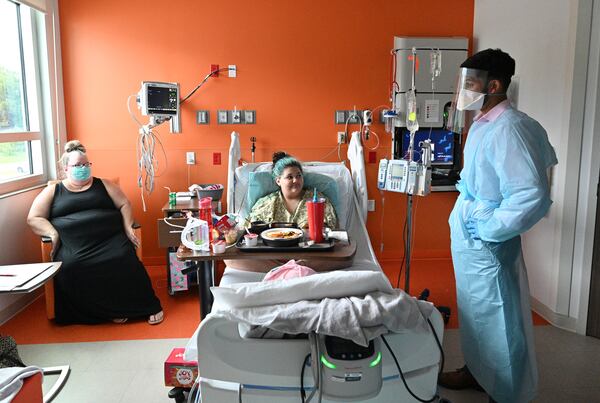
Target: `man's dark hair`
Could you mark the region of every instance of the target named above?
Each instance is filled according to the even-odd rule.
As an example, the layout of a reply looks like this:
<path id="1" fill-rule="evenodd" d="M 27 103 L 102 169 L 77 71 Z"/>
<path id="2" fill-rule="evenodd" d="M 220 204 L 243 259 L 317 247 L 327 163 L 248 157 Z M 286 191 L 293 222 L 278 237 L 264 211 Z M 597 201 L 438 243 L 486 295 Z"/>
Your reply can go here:
<path id="1" fill-rule="evenodd" d="M 507 91 L 508 87 L 515 72 L 515 60 L 508 54 L 499 49 L 491 49 L 491 48 L 479 52 L 471 56 L 462 63 L 460 67 L 470 68 L 488 71 L 488 80 L 499 80 L 503 87 L 504 91 Z"/>

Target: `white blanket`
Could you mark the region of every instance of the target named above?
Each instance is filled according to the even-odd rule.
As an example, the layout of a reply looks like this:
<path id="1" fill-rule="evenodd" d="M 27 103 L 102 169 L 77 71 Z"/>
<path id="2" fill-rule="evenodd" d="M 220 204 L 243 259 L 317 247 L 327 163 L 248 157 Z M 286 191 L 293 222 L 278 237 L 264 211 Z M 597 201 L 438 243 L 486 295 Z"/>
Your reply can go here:
<path id="1" fill-rule="evenodd" d="M 418 301 L 401 290 L 394 290 L 390 293 L 375 292 L 359 297 L 352 296 L 341 298 L 326 298 L 319 300 L 309 300 L 275 305 L 214 310 L 212 314 L 247 326 L 240 326 L 241 337 L 260 338 L 280 338 L 287 334 L 298 334 L 315 332 L 319 334 L 335 336 L 351 340 L 360 345 L 367 346 L 369 341 L 383 334 L 413 331 L 427 333 L 429 329 L 426 320 L 431 312 L 432 306 L 429 302 Z"/>
<path id="2" fill-rule="evenodd" d="M 353 340 L 358 344 L 367 345 L 368 341 L 386 332 L 421 331 L 426 332 L 428 328 L 425 318 L 429 317 L 433 307 L 429 302 L 419 301 L 400 290 L 394 289 L 387 278 L 382 272 L 368 271 L 348 271 L 340 270 L 305 277 L 256 283 L 240 283 L 210 288 L 215 298 L 210 316 L 222 317 L 240 323 L 240 335 L 264 336 L 266 326 L 276 332 L 268 331 L 266 337 L 276 337 L 277 332 L 286 333 L 308 333 L 314 331 Z M 196 361 L 198 357 L 197 346 L 198 328 L 187 344 L 184 356 L 186 360 Z"/>

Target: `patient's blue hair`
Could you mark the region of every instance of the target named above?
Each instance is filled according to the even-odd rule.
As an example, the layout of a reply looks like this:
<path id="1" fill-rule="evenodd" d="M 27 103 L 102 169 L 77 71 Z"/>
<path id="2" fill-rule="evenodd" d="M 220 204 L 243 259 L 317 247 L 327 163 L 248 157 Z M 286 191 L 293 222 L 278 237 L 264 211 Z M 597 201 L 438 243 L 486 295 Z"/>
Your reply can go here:
<path id="1" fill-rule="evenodd" d="M 303 172 L 301 164 L 298 160 L 284 152 L 278 151 L 273 154 L 273 161 L 272 176 L 273 180 L 282 175 L 285 168 L 291 167 L 295 167 L 299 168 L 301 172 Z"/>

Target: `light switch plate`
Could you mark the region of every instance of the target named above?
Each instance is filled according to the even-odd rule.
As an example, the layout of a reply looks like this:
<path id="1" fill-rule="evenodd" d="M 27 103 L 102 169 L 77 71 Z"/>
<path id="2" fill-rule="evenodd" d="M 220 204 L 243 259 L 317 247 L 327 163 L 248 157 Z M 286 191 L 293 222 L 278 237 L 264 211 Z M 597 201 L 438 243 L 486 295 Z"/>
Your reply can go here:
<path id="1" fill-rule="evenodd" d="M 335 124 L 345 124 L 346 118 L 346 112 L 342 110 L 336 110 L 335 113 Z"/>

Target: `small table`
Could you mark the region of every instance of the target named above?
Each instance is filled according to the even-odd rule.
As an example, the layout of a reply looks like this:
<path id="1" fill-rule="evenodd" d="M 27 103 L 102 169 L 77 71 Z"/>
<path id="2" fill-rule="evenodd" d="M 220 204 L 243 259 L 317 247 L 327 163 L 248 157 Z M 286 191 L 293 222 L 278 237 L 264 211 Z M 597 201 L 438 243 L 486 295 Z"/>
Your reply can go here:
<path id="1" fill-rule="evenodd" d="M 49 280 L 54 277 L 63 262 L 53 262 L 51 263 L 40 263 L 12 265 L 4 265 L 0 266 L 0 294 L 23 294 L 32 292 L 43 286 Z"/>
<path id="2" fill-rule="evenodd" d="M 320 259 L 318 260 L 337 262 L 352 260 L 356 252 L 356 242 L 351 239 L 348 243 L 344 242 L 336 242 L 332 250 L 328 251 L 288 251 L 244 252 L 233 246 L 228 248 L 225 253 L 217 254 L 210 252 L 193 251 L 183 246 L 179 247 L 176 255 L 178 260 L 185 261 L 189 261 L 202 262 L 204 267 L 203 271 L 199 265 L 197 265 L 201 320 L 211 311 L 213 300 L 212 295 L 209 288 L 214 285 L 214 279 L 215 273 L 214 262 L 221 260 L 246 260 L 250 259 L 261 260 Z"/>

